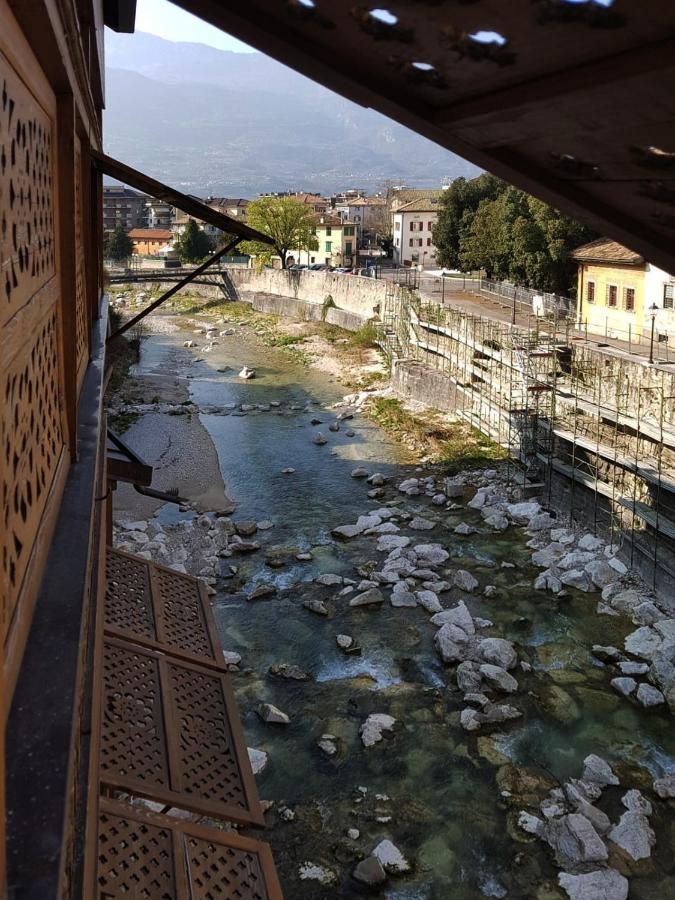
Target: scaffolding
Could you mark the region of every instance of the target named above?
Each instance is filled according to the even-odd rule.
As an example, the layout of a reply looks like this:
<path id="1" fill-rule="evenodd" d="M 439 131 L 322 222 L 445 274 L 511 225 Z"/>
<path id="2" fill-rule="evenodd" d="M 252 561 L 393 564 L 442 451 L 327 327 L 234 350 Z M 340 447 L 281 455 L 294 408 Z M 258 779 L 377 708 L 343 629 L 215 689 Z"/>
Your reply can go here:
<path id="1" fill-rule="evenodd" d="M 412 360 L 444 374 L 453 385 L 456 415 L 508 450 L 511 479 L 524 487 L 545 489 L 548 503 L 621 549 L 628 563 L 640 567 L 656 583 L 665 576 L 675 581 L 675 374 L 610 349 L 583 345 L 567 318 L 549 317 L 534 318 L 527 329 L 422 300 L 411 285 L 391 283 L 387 290 L 380 325 L 381 344 L 392 360 Z"/>

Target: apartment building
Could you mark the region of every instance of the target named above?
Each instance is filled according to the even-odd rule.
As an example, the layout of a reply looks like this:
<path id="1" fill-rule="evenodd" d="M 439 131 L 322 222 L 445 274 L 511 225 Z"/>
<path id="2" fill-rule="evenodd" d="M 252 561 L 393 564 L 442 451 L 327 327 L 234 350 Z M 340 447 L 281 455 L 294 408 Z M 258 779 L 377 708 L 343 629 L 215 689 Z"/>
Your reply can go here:
<path id="1" fill-rule="evenodd" d="M 433 196 L 409 202 L 398 207 L 393 214 L 393 255 L 394 263 L 399 266 L 418 266 L 427 267 L 435 265 L 437 252 L 433 240 L 433 233 L 438 217 L 440 199 Z"/>
<path id="2" fill-rule="evenodd" d="M 147 222 L 145 205 L 149 198 L 141 193 L 121 185 L 103 186 L 103 216 L 104 230 L 109 233 L 121 224 L 126 230 L 144 226 Z"/>

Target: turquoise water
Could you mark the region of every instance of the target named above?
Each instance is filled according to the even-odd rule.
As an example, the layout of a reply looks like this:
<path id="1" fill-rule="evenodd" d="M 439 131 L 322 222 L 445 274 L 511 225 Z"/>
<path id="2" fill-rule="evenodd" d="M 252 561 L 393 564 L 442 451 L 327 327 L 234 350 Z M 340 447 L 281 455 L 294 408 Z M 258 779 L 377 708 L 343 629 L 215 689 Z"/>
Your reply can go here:
<path id="1" fill-rule="evenodd" d="M 465 597 L 471 612 L 495 622 L 485 633 L 515 641 L 521 659 L 531 662 L 532 673 L 517 673 L 520 689 L 512 700 L 524 713 L 523 719 L 497 731 L 468 735 L 459 725 L 461 697 L 432 647 L 433 629 L 421 608 L 351 609 L 337 590 L 310 583 L 322 571 L 360 578 L 355 568 L 380 557 L 369 537 L 336 544 L 329 530 L 402 495 L 390 487 L 384 500 L 368 501 L 367 485 L 348 476 L 356 464 L 391 475 L 411 471 L 397 462 L 397 451 L 380 431 L 357 416 L 334 435 L 326 428 L 336 415 L 326 408 L 345 392 L 336 382 L 291 360 L 280 350 L 261 346 L 253 335 L 223 338 L 206 360 L 194 361 L 195 352 L 176 348 L 186 334 L 151 339 L 142 365 L 157 366 L 170 356 L 188 377 L 191 399 L 201 407 L 223 407 L 231 403 L 281 403 L 280 408 L 246 415 L 203 413 L 199 416 L 215 443 L 227 493 L 237 504 L 234 519 L 270 519 L 275 527 L 256 536 L 264 548 L 252 557 L 232 557 L 240 571 L 214 597 L 214 611 L 224 648 L 242 653 L 241 673 L 233 676 L 248 745 L 267 751 L 270 763 L 257 780 L 261 799 L 274 801 L 264 838 L 271 843 L 287 898 L 359 897 L 366 893 L 349 874 L 383 837 L 392 839 L 414 866 L 410 875 L 390 878 L 382 891 L 368 896 L 402 898 L 559 897 L 548 848 L 527 838 L 515 825 L 519 809 L 533 808 L 558 781 L 581 774 L 582 759 L 591 751 L 608 759 L 620 774 L 623 790 L 606 790 L 601 805 L 616 819 L 618 798 L 629 787 L 649 788 L 652 778 L 675 767 L 675 735 L 668 715 L 643 711 L 617 696 L 608 684 L 613 674 L 589 657 L 592 643 L 619 645 L 630 627 L 622 620 L 595 615 L 596 598 L 574 593 L 564 602 L 533 590 L 534 570 L 523 532 L 515 527 L 500 535 L 455 536 L 451 531 L 461 520 L 481 525 L 479 514 L 467 509 L 442 514 L 424 498 L 406 498 L 405 507 L 439 519 L 435 530 L 416 534 L 417 542 L 440 542 L 451 552 L 451 566 L 469 569 L 481 582 L 499 588 L 493 598 Z M 658 836 L 655 854 L 631 878 L 631 897 L 655 900 L 675 895 L 671 823 L 662 802 L 650 821 Z M 357 731 L 369 713 L 394 715 L 398 724 L 383 742 L 365 750 Z M 298 879 L 298 867 L 307 861 L 326 867 L 336 876 L 331 886 Z M 255 711 L 261 702 L 274 703 L 292 718 L 287 727 L 264 725 Z M 281 592 L 270 600 L 247 604 L 243 592 L 259 581 L 274 582 Z M 270 677 L 270 664 L 298 664 L 311 678 L 303 683 Z M 335 645 L 337 633 L 353 634 L 363 655 L 346 657 Z M 326 600 L 332 608 L 328 619 L 310 613 L 301 603 L 312 596 Z M 339 753 L 329 759 L 315 745 L 324 732 L 337 736 Z M 330 442 L 321 448 L 311 443 L 313 416 Z M 243 363 L 257 368 L 258 378 L 245 382 L 235 376 Z M 312 562 L 295 561 L 297 550 L 312 551 Z M 441 596 L 448 607 L 461 595 L 454 590 Z M 285 561 L 280 569 L 265 564 L 271 554 Z M 290 822 L 278 814 L 286 806 L 296 814 Z M 361 831 L 356 842 L 345 836 L 349 827 Z M 280 472 L 287 465 L 297 469 L 292 476 Z"/>

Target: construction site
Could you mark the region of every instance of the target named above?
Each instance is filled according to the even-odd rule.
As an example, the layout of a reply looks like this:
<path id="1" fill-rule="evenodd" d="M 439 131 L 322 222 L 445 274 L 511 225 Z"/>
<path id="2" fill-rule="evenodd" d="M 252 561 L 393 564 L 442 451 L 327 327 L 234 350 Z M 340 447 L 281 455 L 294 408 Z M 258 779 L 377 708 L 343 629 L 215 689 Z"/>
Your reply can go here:
<path id="1" fill-rule="evenodd" d="M 584 341 L 569 317 L 533 316 L 530 327 L 516 326 L 423 300 L 405 284 L 388 284 L 381 312 L 382 345 L 391 359 L 394 386 L 404 394 L 415 398 L 417 385 L 434 374 L 446 377 L 448 384 L 444 399 L 461 417 L 509 451 L 514 477 L 529 491 L 540 493 L 561 516 L 581 522 L 620 547 L 625 563 L 638 569 L 656 588 L 667 589 L 675 583 L 675 570 L 672 563 L 675 537 L 675 375 L 666 364 L 651 365 L 620 350 Z"/>

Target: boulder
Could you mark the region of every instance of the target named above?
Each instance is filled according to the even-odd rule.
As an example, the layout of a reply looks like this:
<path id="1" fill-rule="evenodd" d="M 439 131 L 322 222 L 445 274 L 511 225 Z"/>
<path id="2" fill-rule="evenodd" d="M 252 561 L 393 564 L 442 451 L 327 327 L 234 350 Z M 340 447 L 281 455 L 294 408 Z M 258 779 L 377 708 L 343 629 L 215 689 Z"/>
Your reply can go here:
<path id="1" fill-rule="evenodd" d="M 393 717 L 386 714 L 371 714 L 361 726 L 359 731 L 364 747 L 369 747 L 383 740 L 383 731 L 391 731 L 397 720 Z"/>
<path id="2" fill-rule="evenodd" d="M 461 569 L 453 572 L 453 582 L 456 587 L 464 592 L 471 593 L 478 587 L 479 582 L 471 573 L 466 570 Z"/>
<path id="3" fill-rule="evenodd" d="M 247 750 L 252 771 L 254 775 L 260 774 L 266 768 L 268 761 L 268 754 L 264 751 L 252 748 L 247 748 Z"/>
<path id="4" fill-rule="evenodd" d="M 319 576 L 314 579 L 315 583 L 325 586 L 331 587 L 343 584 L 343 577 L 339 575 L 331 573 L 326 573 Z"/>
<path id="5" fill-rule="evenodd" d="M 665 703 L 665 698 L 662 692 L 656 688 L 646 683 L 641 683 L 638 688 L 636 696 L 638 701 L 643 707 L 647 708 L 659 706 Z"/>
<path id="6" fill-rule="evenodd" d="M 634 631 L 624 640 L 623 644 L 627 651 L 634 656 L 638 656 L 642 659 L 651 659 L 661 648 L 663 641 L 660 634 L 653 628 L 643 624 L 643 627 Z"/>
<path id="7" fill-rule="evenodd" d="M 402 590 L 404 591 L 395 591 L 391 593 L 390 602 L 392 607 L 417 607 L 417 601 L 416 596 L 413 592 Z"/>
<path id="8" fill-rule="evenodd" d="M 630 613 L 633 624 L 642 626 L 649 625 L 653 625 L 664 618 L 663 614 L 652 601 L 645 601 L 634 606 Z"/>
<path id="9" fill-rule="evenodd" d="M 564 872 L 560 872 L 558 876 L 558 883 L 571 900 L 627 900 L 629 888 L 629 883 L 627 879 L 614 869 L 606 868 L 579 875 Z"/>
<path id="10" fill-rule="evenodd" d="M 456 607 L 442 611 L 432 616 L 431 623 L 438 627 L 448 624 L 452 624 L 457 626 L 463 630 L 467 635 L 473 635 L 475 632 L 475 625 L 470 612 L 463 601 L 460 601 Z"/>
<path id="11" fill-rule="evenodd" d="M 535 590 L 548 590 L 555 594 L 559 594 L 563 589 L 561 580 L 552 571 L 548 570 L 538 575 L 533 584 Z"/>
<path id="12" fill-rule="evenodd" d="M 518 683 L 515 678 L 511 675 L 502 667 L 486 663 L 481 665 L 479 670 L 484 679 L 499 690 L 505 693 L 514 693 L 518 688 Z"/>
<path id="13" fill-rule="evenodd" d="M 260 583 L 246 597 L 247 601 L 252 602 L 271 597 L 277 593 L 277 589 L 275 585 L 270 583 Z"/>
<path id="14" fill-rule="evenodd" d="M 360 593 L 351 599 L 350 598 L 349 605 L 350 607 L 354 607 L 374 605 L 383 603 L 385 598 L 381 591 L 377 588 L 372 588 Z"/>
<path id="15" fill-rule="evenodd" d="M 379 860 L 383 868 L 388 872 L 394 874 L 398 874 L 406 872 L 410 870 L 410 865 L 401 852 L 390 840 L 384 839 L 376 846 L 372 852 L 372 856 Z"/>
<path id="16" fill-rule="evenodd" d="M 539 513 L 541 509 L 540 504 L 536 501 L 526 501 L 507 505 L 507 511 L 512 520 L 517 524 L 527 524 L 535 516 Z"/>
<path id="17" fill-rule="evenodd" d="M 338 752 L 337 738 L 334 735 L 326 733 L 321 736 L 317 743 L 317 747 L 327 756 L 330 757 L 335 756 Z"/>
<path id="18" fill-rule="evenodd" d="M 459 689 L 465 693 L 479 693 L 482 688 L 482 678 L 479 665 L 472 661 L 466 660 L 459 664 L 456 671 L 456 678 Z"/>
<path id="19" fill-rule="evenodd" d="M 649 670 L 649 666 L 647 663 L 634 661 L 621 661 L 616 664 L 622 675 L 631 676 L 646 674 Z"/>
<path id="20" fill-rule="evenodd" d="M 415 591 L 415 595 L 418 605 L 422 606 L 428 613 L 437 614 L 442 611 L 442 606 L 436 594 L 430 590 Z"/>
<path id="21" fill-rule="evenodd" d="M 592 582 L 597 588 L 601 589 L 615 581 L 618 577 L 618 573 L 603 559 L 596 559 L 589 563 L 585 567 L 585 572 L 590 578 Z"/>
<path id="22" fill-rule="evenodd" d="M 379 860 L 375 856 L 370 856 L 358 863 L 352 873 L 355 880 L 368 885 L 377 885 L 383 883 L 386 879 L 386 874 Z"/>
<path id="23" fill-rule="evenodd" d="M 555 566 L 558 561 L 564 556 L 567 551 L 563 544 L 556 542 L 552 542 L 542 549 L 534 551 L 531 558 L 533 564 L 547 569 Z"/>
<path id="24" fill-rule="evenodd" d="M 413 547 L 413 550 L 422 565 L 430 565 L 434 566 L 443 564 L 449 557 L 449 553 L 438 544 L 421 544 Z"/>
<path id="25" fill-rule="evenodd" d="M 656 794 L 662 799 L 675 799 L 675 772 L 671 772 L 655 780 L 653 784 L 653 788 Z"/>
<path id="26" fill-rule="evenodd" d="M 459 628 L 451 623 L 447 623 L 440 628 L 434 637 L 434 644 L 443 662 L 448 663 L 458 662 L 464 659 L 467 653 L 467 642 L 469 639 L 467 634 Z"/>
<path id="27" fill-rule="evenodd" d="M 478 644 L 478 652 L 482 660 L 509 670 L 515 667 L 517 663 L 517 655 L 513 646 L 509 641 L 499 638 L 485 638 Z"/>
<path id="28" fill-rule="evenodd" d="M 303 602 L 303 607 L 318 615 L 324 616 L 328 616 L 329 610 L 325 602 L 316 598 L 311 598 Z"/>
<path id="29" fill-rule="evenodd" d="M 623 659 L 623 653 L 615 647 L 606 645 L 592 645 L 592 652 L 595 657 L 603 662 L 614 662 Z"/>
<path id="30" fill-rule="evenodd" d="M 616 677 L 611 680 L 610 685 L 620 694 L 627 697 L 634 693 L 637 685 L 636 681 L 630 677 Z"/>
<path id="31" fill-rule="evenodd" d="M 399 485 L 397 490 L 410 496 L 416 495 L 420 493 L 419 484 L 419 480 L 416 478 L 412 478 L 402 481 Z"/>
<path id="32" fill-rule="evenodd" d="M 271 665 L 268 670 L 270 675 L 287 680 L 306 681 L 310 680 L 310 676 L 297 665 L 283 663 Z"/>
<path id="33" fill-rule="evenodd" d="M 580 538 L 577 545 L 580 550 L 585 551 L 590 551 L 592 552 L 597 551 L 604 547 L 604 541 L 601 539 L 589 533 L 587 533 Z"/>
<path id="34" fill-rule="evenodd" d="M 564 572 L 561 577 L 561 583 L 566 586 L 575 588 L 584 592 L 593 592 L 596 588 L 588 575 L 583 569 L 571 569 Z"/>
<path id="35" fill-rule="evenodd" d="M 649 821 L 643 813 L 636 810 L 629 810 L 621 816 L 619 823 L 608 834 L 609 839 L 627 853 L 630 858 L 636 861 L 650 857 L 652 849 L 656 842 L 655 834 L 649 825 Z"/>
<path id="36" fill-rule="evenodd" d="M 567 553 L 558 561 L 557 565 L 562 571 L 575 570 L 583 570 L 586 566 L 596 558 L 594 553 L 578 550 L 574 550 Z"/>
<path id="37" fill-rule="evenodd" d="M 647 816 L 652 815 L 653 809 L 651 802 L 637 789 L 631 789 L 624 794 L 621 801 L 624 807 L 628 810 L 640 812 Z"/>
<path id="38" fill-rule="evenodd" d="M 234 526 L 236 533 L 242 536 L 249 537 L 256 533 L 258 529 L 257 523 L 254 521 L 241 521 L 234 523 Z"/>
<path id="39" fill-rule="evenodd" d="M 230 665 L 236 666 L 240 663 L 242 658 L 240 654 L 234 651 L 227 651 L 223 650 L 223 656 L 225 664 L 229 666 Z"/>
<path id="40" fill-rule="evenodd" d="M 590 754 L 584 760 L 584 766 L 582 776 L 583 780 L 596 784 L 602 787 L 610 785 L 615 786 L 619 784 L 619 780 L 612 770 L 609 764 L 603 759 L 595 754 Z"/>
<path id="41" fill-rule="evenodd" d="M 581 864 L 607 861 L 608 852 L 604 843 L 588 819 L 579 813 L 571 813 L 559 818 L 550 820 L 546 823 L 544 838 L 553 850 L 558 864 L 564 867 L 575 868 Z"/>
<path id="42" fill-rule="evenodd" d="M 247 380 L 254 378 L 256 374 L 256 370 L 248 367 L 249 366 L 245 366 L 238 372 L 238 377 Z"/>
<path id="43" fill-rule="evenodd" d="M 527 524 L 528 531 L 531 532 L 543 531 L 552 528 L 555 524 L 556 519 L 552 517 L 550 513 L 545 512 L 541 512 L 531 518 Z"/>
<path id="44" fill-rule="evenodd" d="M 428 519 L 418 516 L 416 516 L 408 523 L 410 528 L 414 530 L 430 530 L 435 527 L 436 523 Z"/>
<path id="45" fill-rule="evenodd" d="M 263 721 L 269 724 L 283 724 L 285 725 L 290 723 L 290 719 L 288 715 L 273 705 L 268 703 L 262 703 L 258 709 L 258 714 Z"/>
<path id="46" fill-rule="evenodd" d="M 368 472 L 364 467 L 358 467 L 351 471 L 351 477 L 355 479 L 362 479 L 368 477 Z"/>
<path id="47" fill-rule="evenodd" d="M 301 880 L 313 880 L 325 885 L 333 883 L 337 877 L 335 873 L 327 868 L 308 861 L 302 864 L 299 868 L 299 876 Z"/>
<path id="48" fill-rule="evenodd" d="M 477 529 L 474 527 L 464 522 L 461 522 L 453 529 L 454 533 L 459 535 L 466 536 L 477 533 Z"/>
<path id="49" fill-rule="evenodd" d="M 407 547 L 410 543 L 410 538 L 404 536 L 394 535 L 384 535 L 378 539 L 376 549 L 380 552 L 385 552 L 389 553 L 394 549 Z"/>

